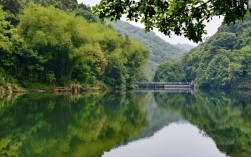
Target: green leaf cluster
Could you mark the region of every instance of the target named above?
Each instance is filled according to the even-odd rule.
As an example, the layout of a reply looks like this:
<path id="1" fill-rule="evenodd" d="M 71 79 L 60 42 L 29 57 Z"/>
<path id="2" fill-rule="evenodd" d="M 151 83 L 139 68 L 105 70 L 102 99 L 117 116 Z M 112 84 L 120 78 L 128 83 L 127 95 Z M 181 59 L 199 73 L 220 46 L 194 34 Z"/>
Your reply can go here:
<path id="1" fill-rule="evenodd" d="M 204 21 L 210 21 L 213 16 L 218 16 L 223 15 L 225 23 L 229 24 L 236 21 L 236 20 L 243 19 L 246 14 L 250 13 L 250 2 L 247 0 L 229 0 L 227 1 L 217 0 L 154 0 L 101 0 L 99 4 L 94 7 L 94 11 L 98 13 L 100 18 L 109 18 L 112 20 L 117 20 L 121 18 L 125 14 L 128 19 L 135 21 L 139 21 L 145 25 L 145 30 L 149 31 L 155 28 L 166 35 L 170 36 L 173 32 L 177 35 L 183 35 L 190 40 L 197 42 L 202 41 L 202 35 L 206 34 L 205 25 Z"/>

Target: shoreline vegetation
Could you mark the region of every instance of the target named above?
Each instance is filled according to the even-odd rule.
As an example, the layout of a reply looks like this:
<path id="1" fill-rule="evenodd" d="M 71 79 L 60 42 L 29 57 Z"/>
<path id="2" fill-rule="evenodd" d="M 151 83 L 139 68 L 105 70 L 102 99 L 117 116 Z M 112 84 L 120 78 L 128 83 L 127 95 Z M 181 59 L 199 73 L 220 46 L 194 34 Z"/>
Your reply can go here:
<path id="1" fill-rule="evenodd" d="M 6 84 L 8 85 L 0 85 L 0 95 L 6 95 L 22 93 L 65 93 L 76 94 L 80 94 L 84 92 L 106 92 L 111 90 L 111 88 L 106 87 L 108 86 L 101 85 L 93 87 L 88 88 L 84 88 L 79 84 L 72 84 L 65 86 L 57 86 L 51 85 L 53 86 L 44 85 L 40 84 L 39 87 L 37 84 L 36 87 L 27 88 L 23 88 L 19 87 L 16 85 Z"/>
<path id="2" fill-rule="evenodd" d="M 104 87 L 88 88 L 84 88 L 80 85 L 72 85 L 61 87 L 52 86 L 50 87 L 33 89 L 26 89 L 18 87 L 18 88 L 15 86 L 13 87 L 10 85 L 5 86 L 1 85 L 0 88 L 0 96 L 8 96 L 17 94 L 36 93 L 43 93 L 60 94 L 64 94 L 77 95 L 85 93 L 105 93 L 110 92 L 115 90 L 116 91 L 115 89 Z M 251 86 L 243 85 L 241 85 L 235 88 L 230 88 L 220 89 L 220 90 L 228 92 L 237 90 L 238 91 L 251 91 Z M 210 90 L 208 91 L 215 90 L 216 89 L 205 88 L 201 88 L 197 85 L 199 84 L 195 84 L 193 89 L 191 90 L 196 92 L 201 91 Z M 141 90 L 136 85 L 135 88 L 119 90 L 120 91 L 137 90 Z M 168 91 L 167 89 L 157 89 L 159 90 L 163 90 L 163 91 L 167 90 Z M 155 90 L 153 89 L 142 89 L 145 90 Z"/>
<path id="3" fill-rule="evenodd" d="M 110 25 L 100 22 L 95 15 L 91 13 L 91 8 L 83 4 L 78 4 L 76 0 L 71 1 L 70 4 L 63 1 L 35 1 L 31 0 L 26 2 L 16 0 L 14 8 L 11 3 L 0 1 L 0 51 L 2 54 L 0 57 L 0 81 L 1 91 L 5 93 L 33 91 L 40 92 L 51 92 L 64 91 L 76 93 L 83 91 L 100 90 L 108 90 L 112 88 L 117 90 L 121 90 L 134 88 L 134 83 L 143 77 L 144 66 L 149 58 L 149 50 L 144 47 L 143 44 L 128 37 L 117 33 Z"/>
<path id="4" fill-rule="evenodd" d="M 46 89 L 30 89 L 14 88 L 11 86 L 0 86 L 0 94 L 5 94 L 7 95 L 15 93 L 28 93 L 32 92 L 39 93 L 69 93 L 76 94 L 80 93 L 84 91 L 94 91 L 99 89 L 84 89 L 80 86 L 73 86 L 57 87 L 53 87 Z"/>

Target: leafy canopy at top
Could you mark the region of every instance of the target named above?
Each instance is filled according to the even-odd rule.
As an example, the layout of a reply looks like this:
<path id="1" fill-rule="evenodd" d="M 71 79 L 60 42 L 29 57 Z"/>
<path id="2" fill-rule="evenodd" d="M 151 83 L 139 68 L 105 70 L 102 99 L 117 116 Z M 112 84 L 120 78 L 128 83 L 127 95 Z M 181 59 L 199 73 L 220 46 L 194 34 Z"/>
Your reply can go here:
<path id="1" fill-rule="evenodd" d="M 249 7 L 249 0 L 182 0 L 102 0 L 99 4 L 94 7 L 94 11 L 98 14 L 100 18 L 109 18 L 112 20 L 117 20 L 121 18 L 124 13 L 127 18 L 136 22 L 140 20 L 145 26 L 146 31 L 151 31 L 154 27 L 166 35 L 170 36 L 172 31 L 177 35 L 183 35 L 189 39 L 195 42 L 202 41 L 202 35 L 206 34 L 204 21 L 209 22 L 213 16 L 217 16 L 224 15 L 224 22 L 228 24 L 244 18 L 245 14 L 251 11 Z"/>

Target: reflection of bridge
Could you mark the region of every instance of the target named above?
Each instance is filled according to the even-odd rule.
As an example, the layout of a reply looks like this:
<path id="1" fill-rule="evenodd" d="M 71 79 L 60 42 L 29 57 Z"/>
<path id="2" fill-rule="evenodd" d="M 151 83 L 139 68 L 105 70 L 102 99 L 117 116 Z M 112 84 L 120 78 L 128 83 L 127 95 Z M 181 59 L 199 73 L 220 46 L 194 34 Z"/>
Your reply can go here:
<path id="1" fill-rule="evenodd" d="M 194 87 L 194 83 L 192 82 L 139 82 L 135 84 L 139 87 L 137 88 L 144 89 L 193 89 Z"/>

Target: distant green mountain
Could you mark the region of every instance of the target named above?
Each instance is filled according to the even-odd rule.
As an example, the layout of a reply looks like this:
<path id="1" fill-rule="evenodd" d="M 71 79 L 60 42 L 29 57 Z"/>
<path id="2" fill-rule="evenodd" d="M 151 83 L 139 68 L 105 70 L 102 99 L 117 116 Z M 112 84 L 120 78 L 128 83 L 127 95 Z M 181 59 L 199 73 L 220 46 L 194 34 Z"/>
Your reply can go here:
<path id="1" fill-rule="evenodd" d="M 187 51 L 169 43 L 164 41 L 164 40 L 159 37 L 153 32 L 149 32 L 145 33 L 144 29 L 134 26 L 128 23 L 128 22 L 119 21 L 115 23 L 110 23 L 119 34 L 122 34 L 135 39 L 144 43 L 145 46 L 151 50 L 151 53 L 149 61 L 147 64 L 146 69 L 146 74 L 148 75 L 148 79 L 152 79 L 151 78 L 154 72 L 159 64 L 167 61 L 175 59 L 179 57 Z"/>
<path id="2" fill-rule="evenodd" d="M 181 49 L 185 50 L 186 51 L 190 51 L 193 47 L 194 49 L 194 46 L 187 44 L 183 44 L 177 43 L 179 44 L 174 45 L 180 48 Z"/>

